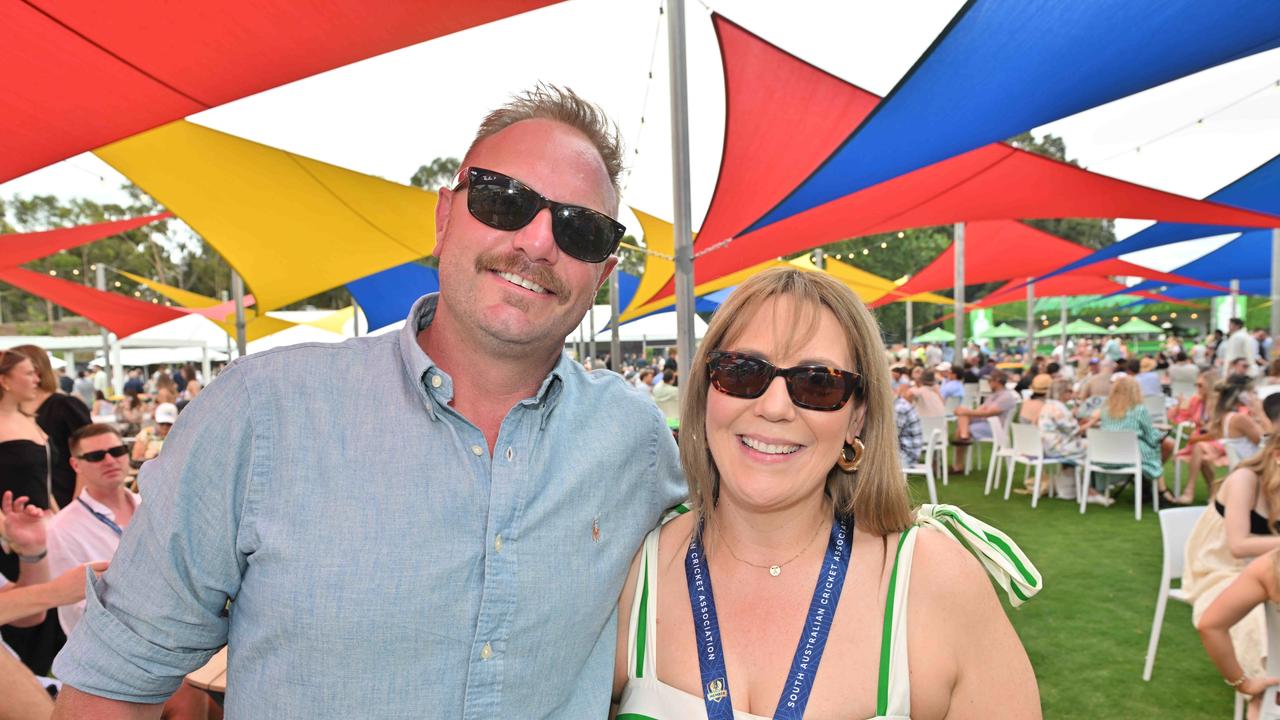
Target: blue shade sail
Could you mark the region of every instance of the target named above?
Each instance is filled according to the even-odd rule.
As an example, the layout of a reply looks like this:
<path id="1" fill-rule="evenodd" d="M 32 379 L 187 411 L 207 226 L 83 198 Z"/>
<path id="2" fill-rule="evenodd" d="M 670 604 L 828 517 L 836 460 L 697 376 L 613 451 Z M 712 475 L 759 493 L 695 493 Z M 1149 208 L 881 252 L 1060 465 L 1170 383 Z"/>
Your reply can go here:
<path id="1" fill-rule="evenodd" d="M 1044 277 L 1051 277 L 1077 268 L 1137 251 L 1175 243 L 1227 234 L 1247 229 L 1243 227 L 1163 222 L 1148 227 L 1122 241 L 1101 249 L 1077 261 L 1067 264 Z M 1257 211 L 1280 215 L 1280 154 L 1208 197 L 1205 199 Z M 1267 236 L 1266 257 L 1270 256 L 1270 230 L 1252 230 L 1246 231 L 1245 236 Z M 1205 280 L 1209 277 L 1178 270 L 1174 273 Z M 1202 261 L 1235 244 L 1235 241 L 1203 257 Z M 1233 277 L 1229 275 L 1216 275 L 1212 277 Z M 1270 266 L 1266 264 L 1264 269 L 1268 274 Z M 1261 266 L 1261 259 L 1254 261 Z"/>
<path id="2" fill-rule="evenodd" d="M 405 319 L 413 303 L 422 296 L 439 290 L 438 273 L 435 269 L 411 262 L 384 270 L 346 284 L 347 288 L 355 298 L 364 314 L 370 331 L 375 330 Z"/>
<path id="3" fill-rule="evenodd" d="M 890 179 L 1061 118 L 1239 58 L 1280 46 L 1280 2 L 1269 0 L 1042 0 L 970 0 L 882 103 L 805 182 L 744 232 L 749 232 Z"/>

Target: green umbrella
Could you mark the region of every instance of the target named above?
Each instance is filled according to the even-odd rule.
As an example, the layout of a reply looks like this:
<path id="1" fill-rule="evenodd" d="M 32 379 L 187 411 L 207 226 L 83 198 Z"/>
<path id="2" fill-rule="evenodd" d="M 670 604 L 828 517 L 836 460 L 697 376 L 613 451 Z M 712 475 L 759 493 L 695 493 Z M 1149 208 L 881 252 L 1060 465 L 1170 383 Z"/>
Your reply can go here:
<path id="1" fill-rule="evenodd" d="M 955 340 L 955 335 L 941 327 L 938 327 L 913 339 L 913 343 L 947 342 L 951 342 Z"/>
<path id="2" fill-rule="evenodd" d="M 1165 332 L 1162 328 L 1137 317 L 1133 317 L 1128 321 L 1118 327 L 1112 332 L 1115 334 L 1130 334 L 1134 335 L 1147 334 L 1157 334 Z"/>
<path id="3" fill-rule="evenodd" d="M 1084 320 L 1077 319 L 1068 323 L 1066 327 L 1066 335 L 1105 335 L 1110 332 L 1105 328 Z M 1034 337 L 1049 337 L 1060 336 L 1062 333 L 1062 327 L 1060 322 L 1036 332 Z"/>
<path id="4" fill-rule="evenodd" d="M 999 324 L 978 335 L 978 337 L 987 339 L 1008 338 L 1020 338 L 1025 337 L 1026 333 L 1005 323 Z"/>

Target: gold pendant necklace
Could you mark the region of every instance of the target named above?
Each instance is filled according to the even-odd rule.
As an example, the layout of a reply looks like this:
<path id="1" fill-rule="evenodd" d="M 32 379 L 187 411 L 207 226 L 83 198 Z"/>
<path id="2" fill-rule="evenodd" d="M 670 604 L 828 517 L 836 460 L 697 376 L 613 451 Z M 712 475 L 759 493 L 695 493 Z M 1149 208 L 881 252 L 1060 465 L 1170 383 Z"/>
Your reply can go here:
<path id="1" fill-rule="evenodd" d="M 801 550 L 787 560 L 781 563 L 768 565 L 763 565 L 744 560 L 735 554 L 731 545 L 724 536 L 717 523 L 712 526 L 732 557 L 739 562 L 754 567 L 768 570 L 769 574 L 774 577 L 780 576 L 783 567 L 795 560 L 811 547 L 813 543 L 820 534 L 823 526 L 821 522 L 817 527 L 814 534 Z"/>

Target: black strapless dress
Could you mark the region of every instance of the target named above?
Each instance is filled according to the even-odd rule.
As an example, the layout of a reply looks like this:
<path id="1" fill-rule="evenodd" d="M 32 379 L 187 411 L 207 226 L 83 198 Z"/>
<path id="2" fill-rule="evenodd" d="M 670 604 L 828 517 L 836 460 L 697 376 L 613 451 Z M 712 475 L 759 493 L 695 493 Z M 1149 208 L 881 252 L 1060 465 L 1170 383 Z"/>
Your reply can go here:
<path id="1" fill-rule="evenodd" d="M 0 494 L 7 490 L 13 492 L 15 497 L 27 496 L 33 504 L 45 509 L 49 508 L 48 452 L 45 445 L 28 440 L 0 441 Z M 44 623 L 32 628 L 4 627 L 0 634 L 32 671 L 39 675 L 48 674 L 52 660 L 65 641 L 57 619 L 56 609 L 51 609 Z M 11 581 L 17 580 L 20 565 L 16 555 L 3 553 L 0 557 L 0 572 Z"/>

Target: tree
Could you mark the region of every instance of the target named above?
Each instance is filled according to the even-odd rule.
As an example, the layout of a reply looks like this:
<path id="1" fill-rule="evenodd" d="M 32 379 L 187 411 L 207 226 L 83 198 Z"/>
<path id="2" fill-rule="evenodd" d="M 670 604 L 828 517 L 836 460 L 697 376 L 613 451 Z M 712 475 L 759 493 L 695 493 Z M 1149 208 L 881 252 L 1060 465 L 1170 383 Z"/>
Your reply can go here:
<path id="1" fill-rule="evenodd" d="M 443 187 L 452 186 L 459 170 L 460 162 L 456 157 L 436 157 L 430 164 L 420 166 L 409 180 L 411 186 L 433 190 L 437 190 Z"/>

